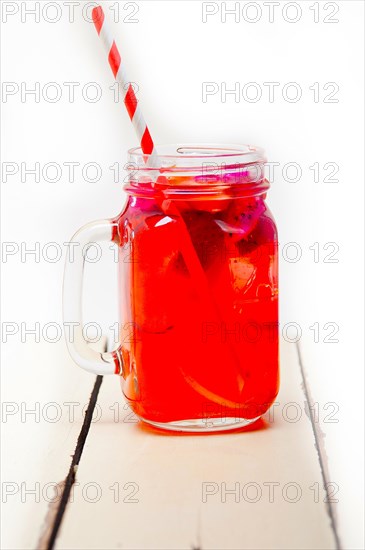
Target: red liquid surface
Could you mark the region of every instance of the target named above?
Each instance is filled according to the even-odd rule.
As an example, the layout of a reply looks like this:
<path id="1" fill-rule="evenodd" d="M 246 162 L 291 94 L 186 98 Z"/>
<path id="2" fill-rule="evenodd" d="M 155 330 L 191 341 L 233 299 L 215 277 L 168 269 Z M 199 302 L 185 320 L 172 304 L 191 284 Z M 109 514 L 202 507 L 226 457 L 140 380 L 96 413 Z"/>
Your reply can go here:
<path id="1" fill-rule="evenodd" d="M 120 264 L 122 268 L 120 285 L 123 301 L 121 340 L 124 363 L 123 391 L 133 411 L 143 419 L 162 423 L 196 419 L 223 418 L 253 419 L 264 413 L 274 400 L 278 390 L 278 298 L 277 275 L 277 232 L 272 216 L 262 197 L 230 198 L 203 201 L 191 200 L 159 201 L 153 198 L 131 197 L 125 210 L 119 219 L 121 243 L 120 248 Z"/>

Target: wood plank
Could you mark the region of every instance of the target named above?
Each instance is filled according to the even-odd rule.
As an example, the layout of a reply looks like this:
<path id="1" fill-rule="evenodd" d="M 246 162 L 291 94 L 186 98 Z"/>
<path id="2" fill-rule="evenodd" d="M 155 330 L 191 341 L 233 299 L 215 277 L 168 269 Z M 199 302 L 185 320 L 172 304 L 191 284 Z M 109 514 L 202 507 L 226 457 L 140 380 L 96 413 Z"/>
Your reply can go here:
<path id="1" fill-rule="evenodd" d="M 52 344 L 29 342 L 20 346 L 15 343 L 9 343 L 3 357 L 7 368 L 2 374 L 2 523 L 2 548 L 18 550 L 36 547 L 43 528 L 48 509 L 54 499 L 56 506 L 60 496 L 60 489 L 56 486 L 65 479 L 82 425 L 84 414 L 95 379 L 76 367 L 71 359 L 63 342 Z"/>
<path id="2" fill-rule="evenodd" d="M 137 423 L 123 406 L 118 385 L 113 378 L 104 379 L 99 400 L 103 418 L 92 426 L 77 477 L 78 485 L 67 510 L 57 547 L 62 550 L 114 548 L 143 549 L 177 549 L 197 547 L 207 549 L 309 549 L 333 549 L 335 545 L 324 501 L 325 496 L 311 424 L 306 414 L 296 347 L 285 342 L 282 346 L 282 387 L 273 412 L 256 431 L 205 436 L 195 435 L 164 435 Z M 275 492 L 270 499 L 268 483 Z M 239 494 L 227 494 L 230 489 L 236 489 Z M 117 410 L 120 418 L 114 418 Z"/>

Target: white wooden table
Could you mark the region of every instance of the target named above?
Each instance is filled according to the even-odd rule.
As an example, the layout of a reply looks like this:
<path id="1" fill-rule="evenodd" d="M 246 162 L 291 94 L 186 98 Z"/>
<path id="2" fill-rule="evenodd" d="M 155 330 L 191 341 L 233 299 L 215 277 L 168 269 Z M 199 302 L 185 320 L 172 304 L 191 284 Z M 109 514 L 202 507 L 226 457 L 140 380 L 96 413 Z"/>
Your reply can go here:
<path id="1" fill-rule="evenodd" d="M 54 376 L 53 392 L 39 385 L 38 396 L 27 392 L 27 378 L 35 374 L 25 372 L 22 398 L 29 408 L 32 401 L 40 402 L 40 417 L 27 415 L 27 421 L 9 407 L 4 428 L 8 441 L 6 470 L 7 480 L 5 503 L 3 491 L 3 549 L 51 548 L 54 540 L 57 549 L 250 549 L 334 549 L 339 547 L 332 519 L 335 503 L 325 503 L 327 494 L 323 486 L 325 475 L 315 446 L 316 426 L 309 416 L 297 347 L 284 342 L 281 347 L 281 390 L 274 407 L 262 422 L 249 431 L 204 436 L 167 434 L 153 430 L 138 422 L 124 404 L 116 376 L 98 380 L 90 409 L 95 405 L 94 418 L 87 433 L 82 408 L 88 401 L 96 379 L 73 366 L 62 343 L 47 350 L 39 344 L 25 352 L 39 354 L 39 376 L 46 376 L 51 363 Z M 66 477 L 74 482 L 68 499 L 62 499 L 61 495 Z M 77 468 L 74 479 L 70 472 L 71 456 L 77 446 Z M 62 415 L 56 423 L 49 420 L 58 412 Z M 51 502 L 57 482 L 58 498 Z"/>

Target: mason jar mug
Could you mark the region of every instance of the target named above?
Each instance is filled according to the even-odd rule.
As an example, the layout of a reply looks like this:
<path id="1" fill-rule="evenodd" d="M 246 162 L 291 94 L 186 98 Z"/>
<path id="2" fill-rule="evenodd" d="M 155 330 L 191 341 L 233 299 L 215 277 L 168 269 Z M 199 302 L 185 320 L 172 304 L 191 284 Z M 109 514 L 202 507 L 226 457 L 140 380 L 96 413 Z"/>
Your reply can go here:
<path id="1" fill-rule="evenodd" d="M 164 429 L 204 432 L 233 429 L 252 423 L 265 413 L 278 393 L 278 284 L 277 231 L 273 217 L 265 201 L 269 185 L 264 173 L 265 158 L 263 150 L 254 146 L 196 145 L 159 146 L 157 160 L 152 161 L 137 148 L 129 151 L 128 175 L 125 187 L 127 201 L 121 213 L 116 218 L 91 223 L 77 232 L 72 241 L 82 245 L 73 248 L 74 257 L 67 260 L 64 285 L 64 318 L 76 325 L 75 337 L 67 341 L 71 355 L 81 367 L 99 375 L 114 373 L 121 378 L 123 393 L 133 411 L 141 420 Z M 101 240 L 114 242 L 119 248 L 119 342 L 113 352 L 97 353 L 84 338 L 81 312 L 83 269 L 87 245 Z"/>

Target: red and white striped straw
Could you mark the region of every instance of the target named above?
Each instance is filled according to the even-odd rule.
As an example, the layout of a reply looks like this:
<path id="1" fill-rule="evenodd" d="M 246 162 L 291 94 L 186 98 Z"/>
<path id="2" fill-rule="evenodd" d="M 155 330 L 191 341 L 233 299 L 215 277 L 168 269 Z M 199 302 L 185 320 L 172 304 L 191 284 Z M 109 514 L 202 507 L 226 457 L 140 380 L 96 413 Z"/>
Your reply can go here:
<path id="1" fill-rule="evenodd" d="M 96 6 L 92 11 L 92 17 L 96 30 L 104 45 L 108 58 L 109 63 L 115 79 L 120 84 L 121 90 L 124 95 L 124 102 L 129 115 L 137 135 L 143 153 L 148 156 L 146 164 L 150 167 L 157 167 L 159 163 L 157 154 L 154 143 L 142 113 L 139 102 L 134 92 L 133 86 L 127 77 L 124 65 L 122 62 L 121 56 L 115 41 L 109 24 L 105 17 L 104 9 L 100 6 Z"/>
<path id="2" fill-rule="evenodd" d="M 130 81 L 127 78 L 125 69 L 121 59 L 121 56 L 108 23 L 105 18 L 105 14 L 103 8 L 99 5 L 93 9 L 92 14 L 93 21 L 98 34 L 103 42 L 114 77 L 119 84 L 124 94 L 124 102 L 136 132 L 143 153 L 148 156 L 146 160 L 146 165 L 151 168 L 158 168 L 159 164 L 159 160 L 155 146 L 146 123 L 142 114 L 140 106 Z M 177 207 L 172 201 L 168 201 L 168 210 L 177 217 L 180 221 L 182 239 L 180 244 L 183 256 L 190 272 L 193 278 L 197 284 L 201 295 L 205 300 L 208 310 L 213 310 L 213 314 L 220 322 L 220 314 L 219 309 L 212 295 L 203 269 L 194 247 L 191 241 L 190 236 L 183 219 Z M 228 352 L 231 356 L 236 372 L 238 379 L 241 379 L 241 374 L 238 368 L 238 360 L 232 346 L 227 346 Z"/>

